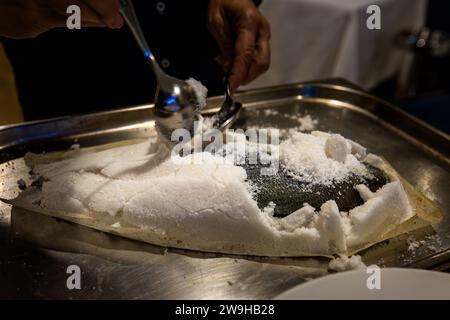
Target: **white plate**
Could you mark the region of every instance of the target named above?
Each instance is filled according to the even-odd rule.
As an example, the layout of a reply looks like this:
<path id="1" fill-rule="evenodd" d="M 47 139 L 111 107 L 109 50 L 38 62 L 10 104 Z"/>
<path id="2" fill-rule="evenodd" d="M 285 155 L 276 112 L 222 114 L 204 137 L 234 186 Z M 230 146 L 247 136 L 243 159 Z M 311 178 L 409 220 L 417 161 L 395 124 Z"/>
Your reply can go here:
<path id="1" fill-rule="evenodd" d="M 321 299 L 358 300 L 375 300 L 384 299 L 388 300 L 399 299 L 403 300 L 414 299 L 423 299 L 427 300 L 432 299 L 446 300 L 450 299 L 450 274 L 445 273 L 415 269 L 387 268 L 381 268 L 379 271 L 379 289 L 369 289 L 367 281 L 371 287 L 377 286 L 376 280 L 374 279 L 375 273 L 367 273 L 366 269 L 344 272 L 327 276 L 314 280 L 308 282 L 293 288 L 274 298 L 280 300 L 298 300 L 302 299 L 311 300 Z"/>

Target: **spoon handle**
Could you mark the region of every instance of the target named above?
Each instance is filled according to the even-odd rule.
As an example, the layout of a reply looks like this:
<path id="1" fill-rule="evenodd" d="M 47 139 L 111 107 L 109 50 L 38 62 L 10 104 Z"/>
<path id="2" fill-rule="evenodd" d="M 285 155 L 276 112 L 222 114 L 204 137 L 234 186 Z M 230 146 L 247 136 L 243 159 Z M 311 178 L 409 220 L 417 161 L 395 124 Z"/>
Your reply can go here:
<path id="1" fill-rule="evenodd" d="M 150 49 L 140 26 L 133 4 L 131 0 L 120 0 L 120 11 L 124 19 L 132 33 L 139 46 L 152 67 L 154 73 L 158 79 L 163 73 Z"/>

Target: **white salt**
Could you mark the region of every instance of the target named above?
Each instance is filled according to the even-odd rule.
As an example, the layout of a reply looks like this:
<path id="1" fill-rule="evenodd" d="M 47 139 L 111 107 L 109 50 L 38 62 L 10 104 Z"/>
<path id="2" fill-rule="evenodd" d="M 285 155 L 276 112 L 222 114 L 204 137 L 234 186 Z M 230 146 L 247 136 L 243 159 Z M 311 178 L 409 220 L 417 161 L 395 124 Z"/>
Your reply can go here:
<path id="1" fill-rule="evenodd" d="M 425 244 L 425 240 L 419 240 L 415 239 L 414 235 L 410 235 L 407 239 L 407 242 L 408 246 L 407 251 L 409 251 L 413 252 L 417 250 L 417 249 Z"/>
<path id="2" fill-rule="evenodd" d="M 367 267 L 364 263 L 359 255 L 354 255 L 350 257 L 342 254 L 330 261 L 329 264 L 328 269 L 333 271 L 340 272 L 353 270 L 364 269 Z"/>
<path id="3" fill-rule="evenodd" d="M 261 111 L 264 117 L 275 117 L 289 120 L 290 124 L 292 122 L 289 129 L 282 129 L 281 132 L 283 136 L 288 136 L 291 134 L 299 131 L 304 132 L 310 132 L 316 129 L 319 122 L 317 119 L 313 119 L 311 115 L 307 114 L 301 115 L 302 114 L 282 113 L 275 109 L 269 108 Z M 249 128 L 260 128 L 260 126 L 256 125 L 254 126 L 249 126 Z"/>
<path id="4" fill-rule="evenodd" d="M 314 119 L 309 115 L 306 115 L 302 117 L 296 117 L 295 120 L 297 120 L 299 124 L 300 125 L 296 128 L 300 131 L 310 131 L 315 130 L 318 123 L 318 120 Z"/>
<path id="5" fill-rule="evenodd" d="M 73 144 L 70 146 L 70 150 L 72 150 L 76 151 L 80 149 L 80 144 Z"/>
<path id="6" fill-rule="evenodd" d="M 328 158 L 330 158 L 342 163 L 345 163 L 348 154 L 350 154 L 352 149 L 350 144 L 345 138 L 338 134 L 331 134 L 327 139 L 325 143 L 325 152 Z"/>
<path id="7" fill-rule="evenodd" d="M 208 90 L 201 82 L 193 78 L 189 78 L 189 79 L 185 81 L 193 88 L 197 98 L 197 100 L 199 104 L 200 109 L 203 109 L 206 105 L 206 101 Z"/>
<path id="8" fill-rule="evenodd" d="M 351 149 L 347 145 L 347 141 L 344 141 L 345 147 L 340 149 L 339 142 L 326 143 L 330 139 L 336 142 L 337 135 L 333 135 L 323 132 L 314 131 L 312 134 L 296 133 L 289 139 L 280 143 L 280 159 L 283 166 L 292 176 L 312 184 L 332 185 L 332 183 L 341 181 L 345 179 L 351 174 L 364 176 L 368 176 L 368 172 L 365 166 L 351 153 Z M 327 144 L 329 152 L 340 160 L 327 156 Z"/>
<path id="9" fill-rule="evenodd" d="M 170 156 L 170 150 L 159 141 L 155 131 L 147 142 L 95 152 L 81 152 L 71 153 L 63 160 L 51 162 L 39 161 L 32 167 L 35 173 L 46 178 L 39 193 L 40 203 L 47 209 L 102 217 L 160 235 L 153 243 L 178 247 L 180 243 L 191 249 L 265 255 L 298 255 L 311 254 L 326 255 L 350 251 L 353 246 L 379 241 L 381 236 L 412 215 L 408 201 L 400 182 L 394 181 L 373 193 L 369 193 L 362 186 L 358 189 L 367 201 L 349 212 L 341 212 L 334 201 L 328 201 L 320 208 L 313 208 L 307 204 L 283 219 L 272 216 L 277 203 L 271 203 L 263 210 L 259 209 L 255 200 L 255 191 L 248 181 L 246 171 L 234 162 L 242 159 L 248 151 L 261 154 L 258 144 L 248 142 L 243 133 L 227 133 L 227 142 L 217 155 L 200 151 L 202 163 L 191 162 L 195 154 L 184 157 Z M 284 168 L 312 183 L 326 183 L 345 178 L 349 174 L 364 174 L 363 165 L 353 154 L 353 148 L 346 148 L 346 160 L 342 162 L 326 155 L 326 142 L 332 135 L 322 132 L 310 134 L 296 133 L 278 146 L 273 144 L 273 153 L 264 155 L 266 160 L 279 154 Z M 224 156 L 230 156 L 232 162 L 224 162 Z M 351 257 L 349 263 L 354 266 L 356 258 Z"/>

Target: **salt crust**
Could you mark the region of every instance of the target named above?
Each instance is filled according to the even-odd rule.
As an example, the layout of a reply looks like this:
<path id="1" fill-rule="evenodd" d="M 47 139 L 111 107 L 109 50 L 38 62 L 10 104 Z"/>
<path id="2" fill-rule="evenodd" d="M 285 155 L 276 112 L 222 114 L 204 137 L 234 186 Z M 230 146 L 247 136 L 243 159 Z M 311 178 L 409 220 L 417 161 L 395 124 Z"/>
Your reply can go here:
<path id="1" fill-rule="evenodd" d="M 364 269 L 367 267 L 364 263 L 359 255 L 347 256 L 342 254 L 337 257 L 329 262 L 329 264 L 328 269 L 333 271 L 340 272 L 353 270 Z"/>
<path id="2" fill-rule="evenodd" d="M 193 78 L 189 78 L 189 79 L 185 81 L 193 88 L 197 98 L 197 100 L 199 104 L 199 108 L 202 109 L 207 105 L 206 100 L 208 92 L 208 89 L 199 81 Z"/>
<path id="3" fill-rule="evenodd" d="M 329 255 L 349 252 L 352 248 L 379 241 L 388 232 L 414 215 L 402 185 L 395 177 L 376 192 L 372 192 L 364 185 L 355 186 L 365 203 L 347 212 L 341 212 L 333 200 L 324 203 L 320 208 L 314 208 L 307 204 L 285 218 L 273 218 L 272 213 L 276 203 L 272 203 L 263 210 L 259 210 L 243 168 L 223 161 L 222 157 L 203 152 L 203 163 L 197 164 L 174 160 L 166 146 L 160 142 L 154 132 L 148 141 L 96 152 L 73 151 L 67 159 L 49 163 L 36 163 L 33 167 L 34 174 L 46 177 L 40 196 L 40 205 L 45 208 L 62 212 L 79 213 L 112 219 L 117 227 L 131 225 L 146 229 L 157 230 L 168 238 L 183 241 L 192 249 L 217 248 L 218 252 L 229 244 L 239 244 L 237 253 L 268 255 Z M 289 170 L 295 176 L 311 179 L 311 183 L 329 183 L 346 177 L 349 173 L 366 174 L 362 160 L 382 169 L 384 160 L 374 155 L 368 154 L 362 146 L 341 136 L 317 131 L 310 134 L 294 133 L 278 147 L 283 170 Z"/>

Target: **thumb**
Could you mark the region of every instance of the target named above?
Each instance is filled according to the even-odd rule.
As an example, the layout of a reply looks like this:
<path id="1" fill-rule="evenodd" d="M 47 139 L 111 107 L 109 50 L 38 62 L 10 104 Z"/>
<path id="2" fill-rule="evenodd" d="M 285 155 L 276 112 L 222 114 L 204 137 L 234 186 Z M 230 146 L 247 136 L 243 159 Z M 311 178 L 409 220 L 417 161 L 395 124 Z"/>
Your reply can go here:
<path id="1" fill-rule="evenodd" d="M 209 26 L 210 32 L 215 39 L 220 50 L 220 56 L 216 60 L 222 67 L 226 73 L 228 72 L 231 66 L 232 59 L 233 53 L 233 41 L 232 43 L 233 36 L 229 25 L 220 14 L 216 14 L 210 19 Z"/>

